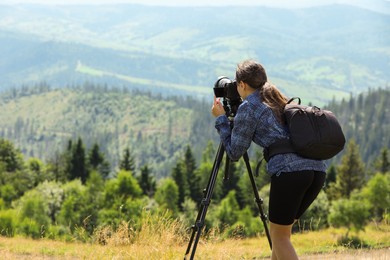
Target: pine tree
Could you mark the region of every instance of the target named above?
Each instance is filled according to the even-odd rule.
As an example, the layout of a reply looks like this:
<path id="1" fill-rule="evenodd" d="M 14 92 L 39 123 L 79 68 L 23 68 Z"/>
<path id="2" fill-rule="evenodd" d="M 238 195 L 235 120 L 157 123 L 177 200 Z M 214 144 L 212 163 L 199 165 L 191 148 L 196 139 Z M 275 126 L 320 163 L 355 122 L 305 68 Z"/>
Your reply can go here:
<path id="1" fill-rule="evenodd" d="M 129 147 L 124 150 L 124 154 L 119 166 L 120 170 L 122 170 L 134 172 L 135 168 L 134 158 L 131 155 Z"/>
<path id="2" fill-rule="evenodd" d="M 339 198 L 349 198 L 352 192 L 356 189 L 360 189 L 363 185 L 365 181 L 365 167 L 363 162 L 359 153 L 359 147 L 352 138 L 348 144 L 347 149 L 345 154 L 342 158 L 342 162 L 339 166 L 337 171 L 336 182 L 334 187 L 337 194 L 339 194 L 334 197 Z"/>
<path id="3" fill-rule="evenodd" d="M 61 156 L 59 157 L 64 159 L 65 171 L 66 179 L 68 180 L 72 180 L 72 176 L 71 174 L 73 165 L 72 167 L 73 146 L 73 140 L 69 139 L 67 145 L 65 152 L 61 155 L 58 156 Z M 56 160 L 56 164 L 61 162 L 60 160 Z M 58 166 L 61 167 L 60 163 Z"/>
<path id="4" fill-rule="evenodd" d="M 381 152 L 380 157 L 376 160 L 375 165 L 376 170 L 377 170 L 381 173 L 383 173 L 390 172 L 390 164 L 389 157 L 388 148 L 383 148 Z"/>
<path id="5" fill-rule="evenodd" d="M 72 151 L 73 144 L 73 141 L 71 139 L 68 141 L 67 150 L 69 153 Z"/>
<path id="6" fill-rule="evenodd" d="M 23 156 L 19 150 L 15 148 L 13 144 L 9 141 L 2 138 L 0 138 L 0 164 L 4 164 L 4 170 L 8 172 L 12 172 L 23 169 L 24 167 Z"/>
<path id="7" fill-rule="evenodd" d="M 211 162 L 212 162 L 213 158 L 214 156 L 215 158 L 215 150 L 213 146 L 213 142 L 211 141 L 209 141 L 205 149 L 202 154 L 202 163 Z"/>
<path id="8" fill-rule="evenodd" d="M 47 166 L 47 171 L 48 173 L 53 175 L 54 180 L 57 182 L 66 182 L 68 178 L 69 167 L 68 152 L 66 151 L 61 153 L 57 151 L 56 151 L 48 161 Z"/>
<path id="9" fill-rule="evenodd" d="M 88 160 L 89 164 L 92 168 L 96 170 L 101 163 L 103 163 L 104 159 L 104 158 L 103 154 L 101 154 L 99 146 L 97 143 L 95 143 L 89 153 Z"/>
<path id="10" fill-rule="evenodd" d="M 86 166 L 86 162 L 85 149 L 81 138 L 79 138 L 76 145 L 72 147 L 72 151 L 70 161 L 70 170 L 69 175 L 71 180 L 75 179 L 80 178 L 82 184 L 85 184 L 88 176 L 88 174 Z"/>
<path id="11" fill-rule="evenodd" d="M 98 144 L 96 143 L 95 143 L 92 148 L 89 152 L 88 159 L 89 166 L 93 169 L 91 170 L 96 170 L 101 174 L 103 178 L 107 178 L 109 174 L 110 170 L 110 166 L 108 162 L 106 160 L 104 154 L 100 152 L 100 148 Z"/>
<path id="12" fill-rule="evenodd" d="M 336 167 L 332 164 L 329 168 L 327 172 L 326 179 L 326 186 L 327 188 L 330 184 L 335 183 L 336 179 L 336 175 L 337 175 L 336 171 Z"/>
<path id="13" fill-rule="evenodd" d="M 184 167 L 183 171 L 184 170 L 188 185 L 189 189 L 189 195 L 191 199 L 195 201 L 199 201 L 201 199 L 202 195 L 202 190 L 200 185 L 201 185 L 199 176 L 196 173 L 196 161 L 190 146 L 187 146 L 184 157 L 183 165 Z"/>
<path id="14" fill-rule="evenodd" d="M 147 165 L 146 165 L 141 168 L 141 173 L 138 179 L 139 184 L 143 192 L 143 194 L 148 196 L 151 197 L 153 196 L 156 189 L 156 183 L 155 179 L 151 175 L 151 171 Z"/>
<path id="15" fill-rule="evenodd" d="M 178 205 L 177 205 L 180 210 L 182 210 L 182 204 L 185 200 L 189 193 L 188 184 L 183 165 L 182 161 L 179 161 L 173 169 L 172 173 L 172 177 L 174 181 L 178 187 L 178 199 L 177 201 Z"/>

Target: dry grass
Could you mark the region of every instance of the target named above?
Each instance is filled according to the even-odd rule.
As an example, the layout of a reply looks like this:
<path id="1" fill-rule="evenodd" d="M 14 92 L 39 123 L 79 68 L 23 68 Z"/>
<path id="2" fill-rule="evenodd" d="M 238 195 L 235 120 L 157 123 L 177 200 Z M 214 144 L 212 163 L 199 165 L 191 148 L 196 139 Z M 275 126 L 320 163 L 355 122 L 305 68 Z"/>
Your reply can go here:
<path id="1" fill-rule="evenodd" d="M 34 240 L 19 237 L 9 238 L 0 237 L 0 259 L 113 259 L 117 260 L 128 259 L 168 259 L 183 259 L 189 237 L 185 227 L 179 221 L 169 221 L 165 216 L 146 216 L 141 223 L 141 228 L 137 231 L 133 230 L 126 222 L 114 233 L 109 227 L 98 230 L 94 235 L 94 239 L 92 243 L 63 242 L 44 239 Z M 344 234 L 346 230 L 330 229 L 324 231 L 293 234 L 293 242 L 301 259 L 351 259 L 355 260 L 368 259 L 390 260 L 390 226 L 371 226 L 359 234 L 360 239 L 369 245 L 370 249 L 357 249 L 353 250 L 337 245 L 338 239 Z M 248 239 L 233 239 L 223 240 L 215 233 L 209 233 L 207 237 L 200 240 L 196 251 L 196 259 L 214 259 L 218 260 L 231 259 L 268 259 L 270 255 L 268 241 L 265 236 Z"/>

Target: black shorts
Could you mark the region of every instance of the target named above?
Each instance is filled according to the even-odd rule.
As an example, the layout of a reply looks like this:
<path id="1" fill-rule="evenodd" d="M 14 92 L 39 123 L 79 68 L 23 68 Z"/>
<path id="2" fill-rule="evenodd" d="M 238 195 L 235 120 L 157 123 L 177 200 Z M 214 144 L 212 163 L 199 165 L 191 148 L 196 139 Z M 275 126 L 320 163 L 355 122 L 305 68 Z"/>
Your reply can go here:
<path id="1" fill-rule="evenodd" d="M 278 176 L 274 175 L 271 179 L 271 183 L 269 205 L 269 220 L 273 223 L 283 225 L 288 225 L 293 224 L 295 219 L 299 219 L 302 215 L 315 199 L 323 187 L 325 182 L 326 172 L 310 171 L 289 172 L 283 173 Z"/>

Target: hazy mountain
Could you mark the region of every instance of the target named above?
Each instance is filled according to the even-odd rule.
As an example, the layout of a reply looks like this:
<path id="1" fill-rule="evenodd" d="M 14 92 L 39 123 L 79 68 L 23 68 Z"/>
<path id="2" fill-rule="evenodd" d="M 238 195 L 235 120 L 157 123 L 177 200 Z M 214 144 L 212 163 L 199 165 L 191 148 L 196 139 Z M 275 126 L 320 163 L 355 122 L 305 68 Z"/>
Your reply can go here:
<path id="1" fill-rule="evenodd" d="M 132 5 L 104 5 L 100 6 L 82 5 L 60 6 L 50 5 L 0 5 L 0 88 L 18 87 L 44 81 L 55 87 L 90 82 L 146 89 L 163 93 L 182 93 L 197 96 L 212 95 L 212 86 L 219 75 L 234 77 L 235 64 L 245 58 L 255 58 L 265 65 L 270 79 L 289 95 L 297 95 L 314 102 L 325 103 L 334 97 L 345 97 L 352 93 L 387 85 L 390 79 L 390 15 L 345 5 L 322 6 L 302 9 L 282 9 L 265 7 L 163 7 Z"/>

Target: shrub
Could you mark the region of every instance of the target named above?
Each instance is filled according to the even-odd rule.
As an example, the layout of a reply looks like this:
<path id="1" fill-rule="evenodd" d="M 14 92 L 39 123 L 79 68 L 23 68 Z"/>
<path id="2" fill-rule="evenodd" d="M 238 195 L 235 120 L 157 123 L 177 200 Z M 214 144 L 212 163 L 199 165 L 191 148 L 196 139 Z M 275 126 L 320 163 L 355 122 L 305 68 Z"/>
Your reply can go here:
<path id="1" fill-rule="evenodd" d="M 299 225 L 301 230 L 305 230 L 307 226 L 310 230 L 316 230 L 327 227 L 328 226 L 328 222 L 327 217 L 329 213 L 329 207 L 330 207 L 328 199 L 324 191 L 321 191 L 316 199 L 299 220 Z"/>
<path id="2" fill-rule="evenodd" d="M 27 218 L 24 218 L 20 224 L 19 226 L 21 233 L 25 235 L 34 239 L 37 239 L 43 237 L 45 234 L 45 226 L 43 225 L 38 224 L 35 220 Z"/>
<path id="3" fill-rule="evenodd" d="M 369 202 L 370 206 L 370 212 L 372 217 L 379 221 L 384 217 L 385 212 L 390 209 L 390 174 L 385 175 L 378 172 L 372 179 L 370 179 L 366 186 L 362 190 L 361 197 Z"/>
<path id="4" fill-rule="evenodd" d="M 242 222 L 244 225 L 244 232 L 245 236 L 254 236 L 260 233 L 264 233 L 264 225 L 259 215 L 261 213 L 255 214 L 258 216 L 254 217 L 251 210 L 249 206 L 248 206 L 239 212 L 238 217 L 238 222 Z"/>
<path id="5" fill-rule="evenodd" d="M 15 228 L 15 218 L 16 212 L 13 210 L 8 210 L 4 211 L 0 211 L 0 234 L 3 236 L 12 237 L 14 236 Z"/>
<path id="6" fill-rule="evenodd" d="M 50 225 L 47 230 L 45 238 L 46 237 L 50 239 L 57 240 L 63 239 L 66 241 L 70 241 L 71 239 L 71 233 L 69 229 L 69 228 L 66 227 L 61 225 Z"/>
<path id="7" fill-rule="evenodd" d="M 38 191 L 34 189 L 27 192 L 18 200 L 15 204 L 18 210 L 20 210 L 20 223 L 17 224 L 17 232 L 33 238 L 39 238 L 45 236 L 45 230 L 49 223 L 50 223 L 50 219 L 48 215 L 49 210 L 47 201 L 44 199 L 42 194 Z"/>
<path id="8" fill-rule="evenodd" d="M 354 249 L 369 248 L 370 246 L 361 239 L 359 237 L 355 236 L 350 237 L 346 236 L 343 236 L 337 240 L 337 244 L 345 247 Z"/>
<path id="9" fill-rule="evenodd" d="M 330 213 L 328 217 L 329 223 L 337 227 L 344 227 L 348 228 L 347 237 L 349 232 L 351 228 L 352 229 L 357 232 L 364 229 L 365 224 L 369 221 L 369 205 L 365 201 L 359 200 L 353 197 L 350 199 L 343 199 L 337 200 L 333 202 L 330 209 Z"/>

